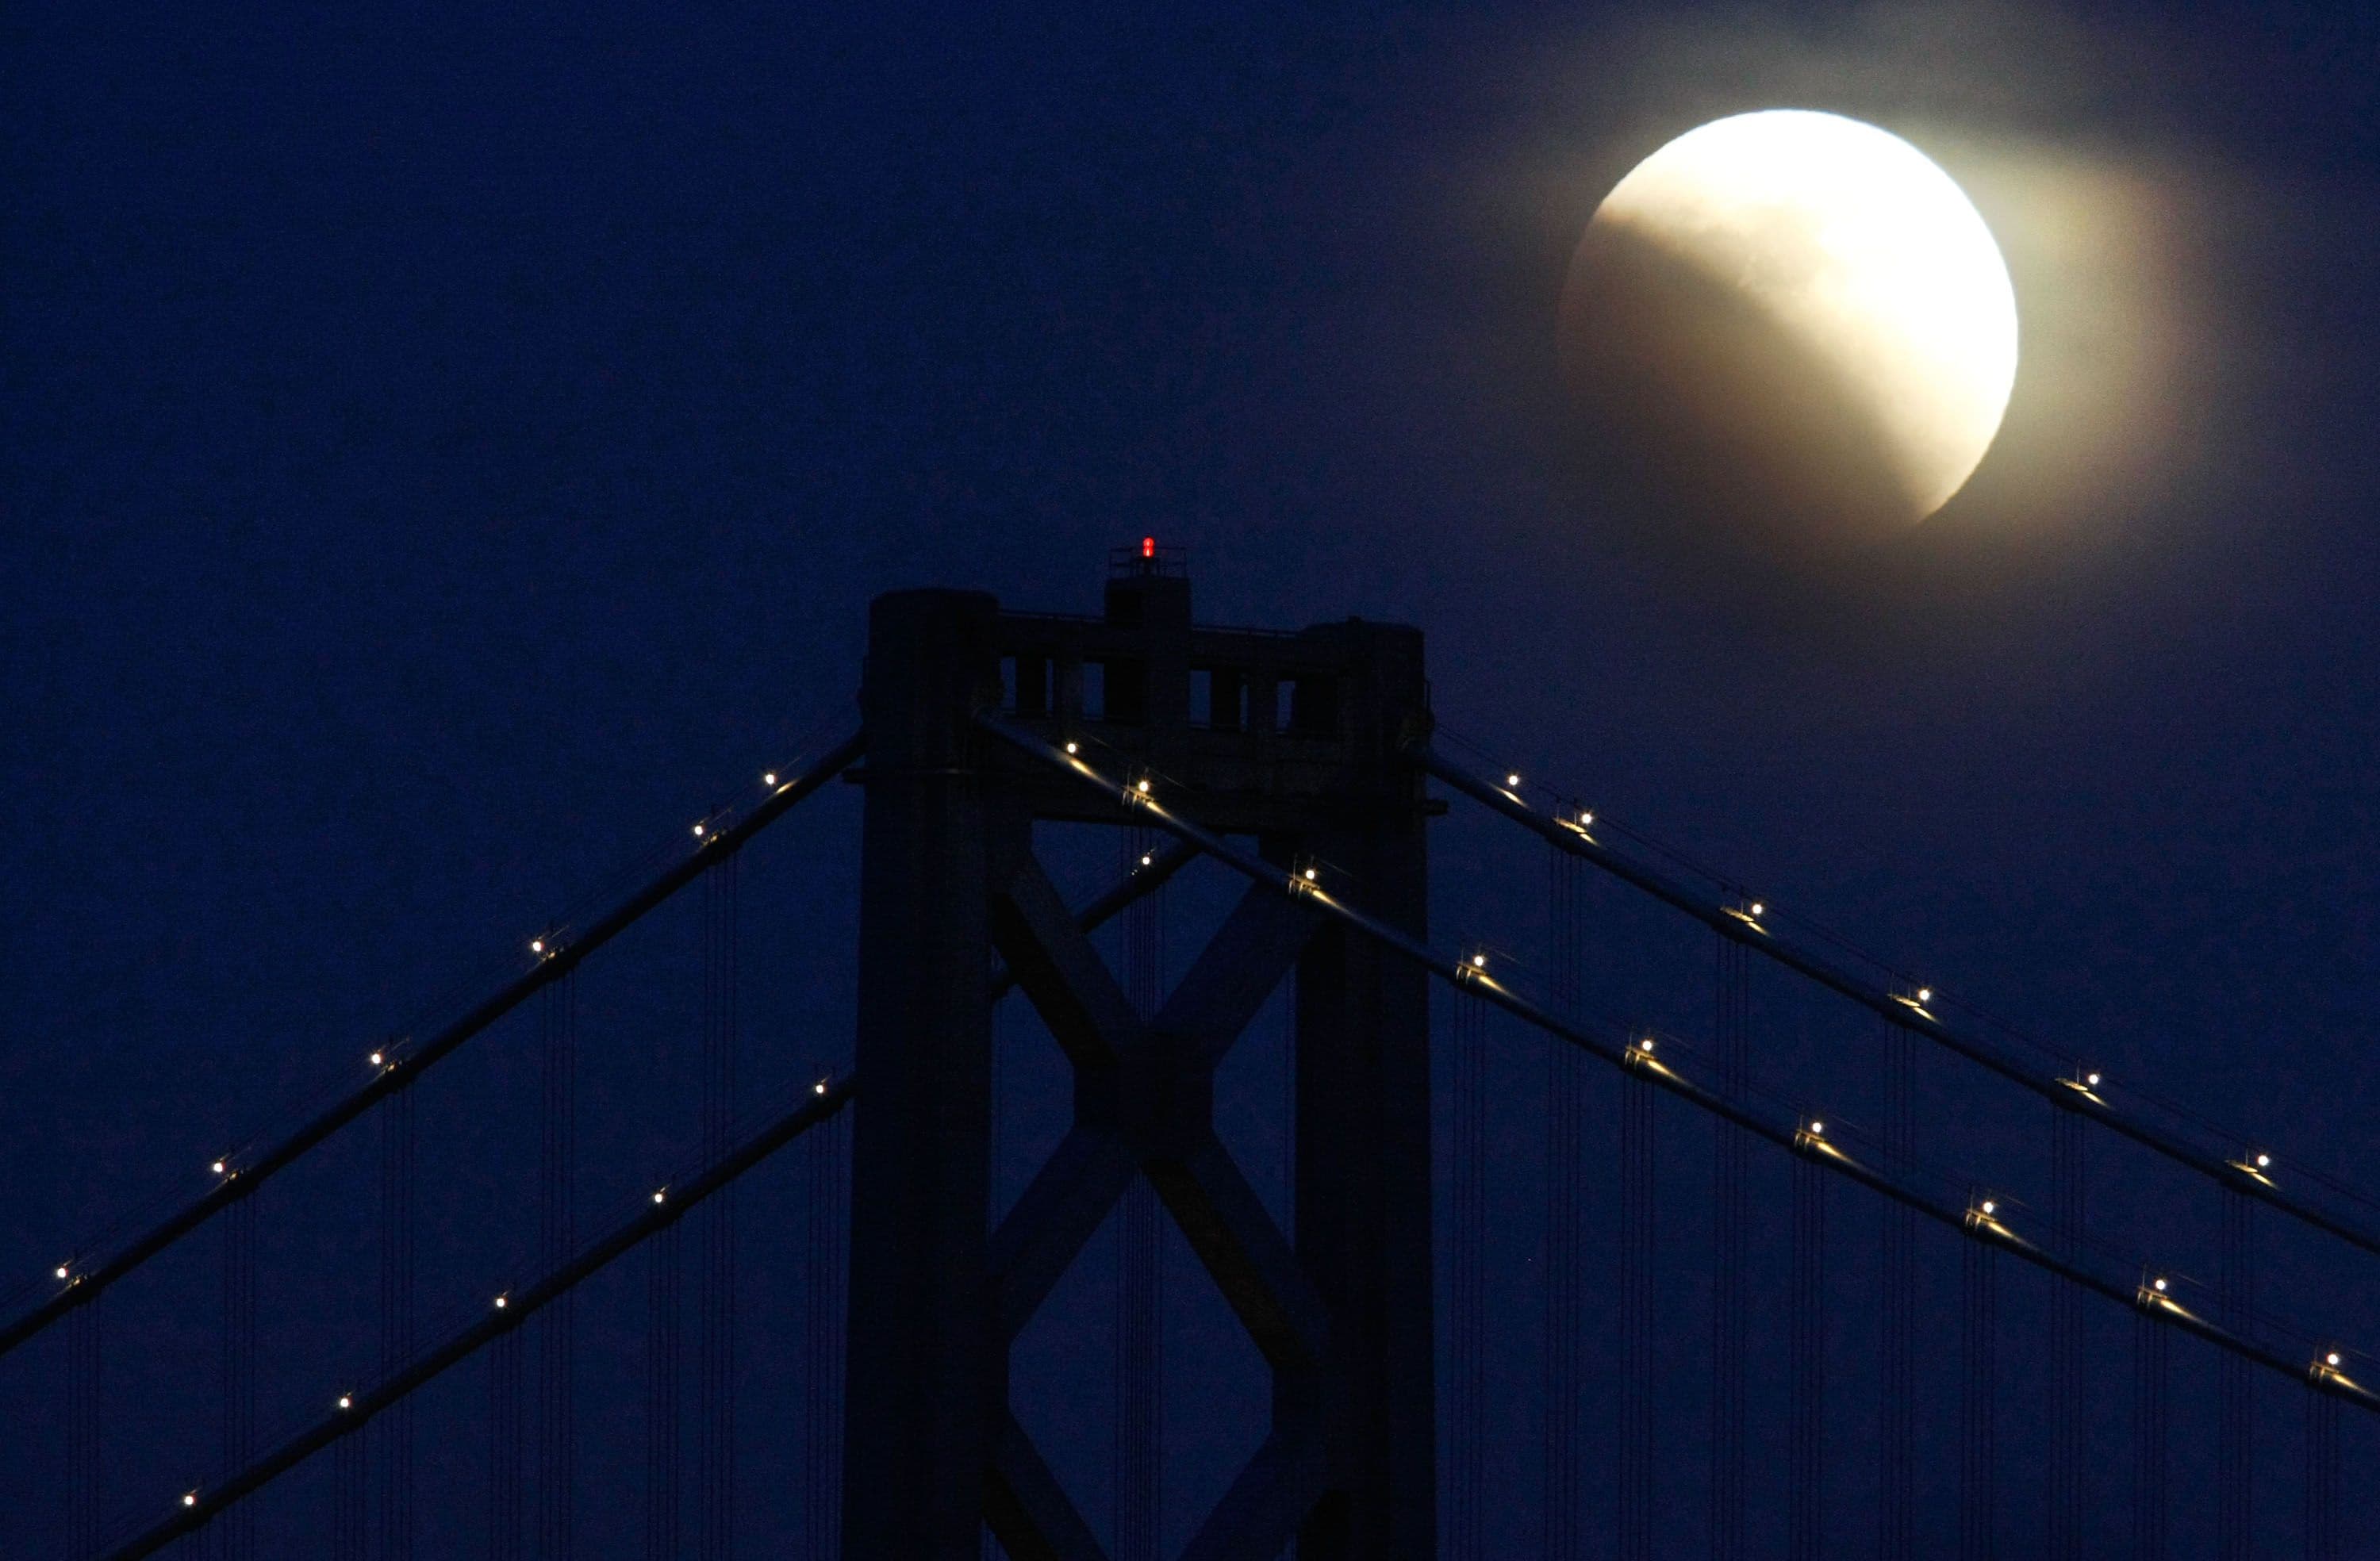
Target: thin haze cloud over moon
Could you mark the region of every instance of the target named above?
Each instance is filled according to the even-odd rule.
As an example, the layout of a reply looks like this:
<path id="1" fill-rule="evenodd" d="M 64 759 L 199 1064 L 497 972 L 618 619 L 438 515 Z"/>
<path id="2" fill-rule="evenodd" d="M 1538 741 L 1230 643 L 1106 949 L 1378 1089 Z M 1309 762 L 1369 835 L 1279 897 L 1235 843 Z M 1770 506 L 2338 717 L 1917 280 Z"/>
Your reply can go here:
<path id="1" fill-rule="evenodd" d="M 2007 270 L 1988 228 L 1961 188 L 1917 148 L 1880 128 L 1836 115 L 1770 109 L 1720 119 L 1675 139 L 1636 166 L 1599 205 L 1572 261 L 1560 309 L 1563 373 L 1609 458 L 1626 468 L 1648 503 L 1658 494 L 1677 525 L 1719 526 L 1794 547 L 1884 538 L 1933 515 L 1966 482 L 1998 431 L 2018 364 L 2018 313 Z"/>

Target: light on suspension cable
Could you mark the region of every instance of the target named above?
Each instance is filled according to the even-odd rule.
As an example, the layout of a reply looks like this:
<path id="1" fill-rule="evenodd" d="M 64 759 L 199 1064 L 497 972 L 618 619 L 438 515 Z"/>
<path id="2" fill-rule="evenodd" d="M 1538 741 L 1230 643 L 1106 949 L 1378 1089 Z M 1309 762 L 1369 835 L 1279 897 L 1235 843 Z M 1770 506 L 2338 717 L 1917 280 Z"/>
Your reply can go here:
<path id="1" fill-rule="evenodd" d="M 1146 796 L 1151 793 L 1151 782 L 1145 777 L 1135 780 L 1135 789 L 1139 794 Z"/>
<path id="2" fill-rule="evenodd" d="M 541 938 L 531 939 L 528 946 L 531 952 L 541 956 L 546 950 L 545 940 Z"/>
<path id="3" fill-rule="evenodd" d="M 1582 829 L 1591 828 L 1594 822 L 1594 812 L 1590 809 L 1582 809 L 1579 817 L 1579 823 Z"/>
<path id="4" fill-rule="evenodd" d="M 508 1308 L 508 1295 L 500 1294 L 493 1299 L 493 1307 L 500 1311 Z"/>
<path id="5" fill-rule="evenodd" d="M 2254 1164 L 2257 1169 L 2262 1170 L 2269 1169 L 2272 1164 L 2272 1157 L 2270 1154 L 2265 1152 L 2258 1152 L 2254 1157 Z"/>
<path id="6" fill-rule="evenodd" d="M 1515 772 L 1508 772 L 1506 782 L 1508 789 L 1517 789 L 1523 784 L 1523 777 Z"/>
<path id="7" fill-rule="evenodd" d="M 69 1276 L 70 1270 L 69 1265 L 61 1263 L 54 1271 L 55 1278 L 65 1281 Z"/>
<path id="8" fill-rule="evenodd" d="M 1808 1125 L 1808 1132 L 1812 1138 L 1823 1138 L 1825 1131 L 1825 1122 L 1821 1119 L 1812 1119 Z"/>
<path id="9" fill-rule="evenodd" d="M 778 784 L 778 777 L 775 771 L 764 772 L 762 779 L 763 786 L 773 787 Z"/>
<path id="10" fill-rule="evenodd" d="M 1472 969 L 1484 971 L 1488 962 L 1487 955 L 1483 952 L 1470 955 L 1468 962 Z"/>
<path id="11" fill-rule="evenodd" d="M 1765 914 L 1765 906 L 1761 902 L 1753 901 L 1748 907 L 1748 914 L 1755 920 Z"/>
<path id="12" fill-rule="evenodd" d="M 1649 1057 L 1656 1052 L 1656 1038 L 1648 1035 L 1640 1038 L 1636 1044 L 1636 1050 L 1642 1055 Z"/>
<path id="13" fill-rule="evenodd" d="M 1070 756 L 1079 755 L 1079 743 L 1069 739 L 1064 744 L 1064 752 Z"/>
<path id="14" fill-rule="evenodd" d="M 654 1204 L 659 1205 L 663 1204 L 665 1200 L 665 1189 L 656 1189 L 651 1195 L 651 1200 Z"/>
<path id="15" fill-rule="evenodd" d="M 384 1064 L 384 1054 L 380 1051 L 375 1051 L 370 1054 L 368 1060 L 371 1066 L 380 1067 Z"/>
<path id="16" fill-rule="evenodd" d="M 2169 1281 L 2166 1277 L 2160 1276 L 2153 1279 L 2152 1288 L 2157 1295 L 2164 1295 L 2169 1292 Z"/>
<path id="17" fill-rule="evenodd" d="M 1318 881 L 1318 870 L 1311 865 L 1302 869 L 1301 877 L 1305 882 L 1311 884 Z"/>
<path id="18" fill-rule="evenodd" d="M 2335 1370 L 2342 1365 L 2342 1356 L 2340 1352 L 2334 1350 L 2326 1353 L 2325 1357 L 2325 1365 Z"/>
<path id="19" fill-rule="evenodd" d="M 184 1494 L 181 1499 L 181 1505 L 187 1508 L 193 1507 L 197 1505 L 198 1494 L 195 1490 Z"/>
<path id="20" fill-rule="evenodd" d="M 814 1083 L 814 1094 L 822 1096 L 828 1093 L 830 1081 L 826 1078 L 821 1078 Z"/>
<path id="21" fill-rule="evenodd" d="M 2102 1075 L 2099 1071 L 2094 1071 L 2086 1073 L 2084 1083 L 2091 1088 L 2095 1089 L 2099 1087 L 2102 1082 Z"/>
<path id="22" fill-rule="evenodd" d="M 1992 1216 L 1996 1215 L 1997 1209 L 1997 1200 L 1985 1197 L 1979 1205 L 1980 1212 L 1986 1216 Z"/>
<path id="23" fill-rule="evenodd" d="M 1916 993 L 1916 999 L 1921 1005 L 1932 1001 L 1933 994 L 1930 987 L 1920 986 Z"/>
<path id="24" fill-rule="evenodd" d="M 335 1401 L 335 1407 L 343 1412 L 351 1410 L 353 1406 L 352 1397 L 343 1393 Z"/>
<path id="25" fill-rule="evenodd" d="M 701 823 L 697 823 L 692 826 L 692 834 L 698 838 L 704 836 L 707 828 Z"/>
<path id="26" fill-rule="evenodd" d="M 1139 865 L 1144 868 L 1153 865 L 1154 857 L 1152 853 L 1144 853 L 1139 859 Z"/>
<path id="27" fill-rule="evenodd" d="M 216 1159 L 211 1163 L 211 1170 L 214 1175 L 221 1176 L 225 1174 L 226 1169 L 226 1163 L 221 1159 Z"/>

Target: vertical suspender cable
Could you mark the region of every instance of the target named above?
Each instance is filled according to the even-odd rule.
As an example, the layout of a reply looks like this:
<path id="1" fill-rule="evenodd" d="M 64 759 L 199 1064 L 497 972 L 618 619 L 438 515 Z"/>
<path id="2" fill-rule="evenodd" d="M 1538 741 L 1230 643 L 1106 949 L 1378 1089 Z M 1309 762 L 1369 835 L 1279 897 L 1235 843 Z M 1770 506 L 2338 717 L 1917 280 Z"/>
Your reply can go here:
<path id="1" fill-rule="evenodd" d="M 1580 1372 L 1582 1337 L 1581 1210 L 1585 1171 L 1582 1142 L 1585 1059 L 1576 1047 L 1548 1036 L 1548 1155 L 1546 1227 L 1546 1429 L 1544 1457 L 1544 1561 L 1583 1561 L 1585 1539 L 1580 1512 L 1582 1404 Z M 1551 964 L 1557 1008 L 1574 1018 L 1581 1009 L 1584 938 L 1582 896 L 1584 864 L 1563 852 L 1549 853 Z"/>
<path id="2" fill-rule="evenodd" d="M 414 1212 L 415 1108 L 412 1090 L 401 1089 L 387 1096 L 380 1107 L 381 1144 L 379 1366 L 382 1378 L 394 1375 L 410 1358 L 414 1346 Z M 382 1413 L 377 1424 L 381 1561 L 412 1561 L 413 1398 L 408 1395 Z"/>
<path id="3" fill-rule="evenodd" d="M 2166 1561 L 2168 1531 L 2167 1507 L 2168 1463 L 2167 1420 L 2168 1328 L 2145 1306 L 2137 1313 L 2134 1325 L 2135 1383 L 2133 1422 L 2135 1460 L 2133 1543 L 2134 1561 Z"/>
<path id="4" fill-rule="evenodd" d="M 729 1185 L 710 1199 L 705 1225 L 705 1274 L 699 1338 L 698 1475 L 700 1555 L 708 1561 L 731 1561 L 734 1554 L 735 1253 L 735 1186 Z M 702 1139 L 705 1163 L 715 1163 L 728 1149 L 735 1107 L 735 1051 L 736 856 L 729 853 L 705 874 Z"/>
<path id="5" fill-rule="evenodd" d="M 1124 1194 L 1120 1219 L 1116 1330 L 1118 1348 L 1113 1454 L 1115 1488 L 1114 1552 L 1118 1561 L 1157 1561 L 1161 1495 L 1162 1378 L 1161 1211 L 1153 1187 L 1145 1178 L 1135 1177 Z M 1145 1020 L 1156 1012 L 1161 984 L 1161 889 L 1134 902 L 1122 917 L 1123 986 L 1134 1009 Z M 1120 836 L 1124 868 L 1129 873 L 1161 842 L 1155 829 L 1137 826 Z"/>
<path id="6" fill-rule="evenodd" d="M 2050 1297 L 2051 1403 L 2050 1500 L 2049 1514 L 2050 1553 L 2057 1561 L 2081 1561 L 2083 1473 L 2080 1289 L 2070 1284 L 2053 1280 Z M 2084 1123 L 2079 1113 L 2053 1107 L 2051 1156 L 2054 1239 L 2060 1255 L 2070 1261 L 2079 1258 L 2084 1221 Z"/>
<path id="7" fill-rule="evenodd" d="M 2339 1554 L 2338 1512 L 2339 1454 L 2338 1449 L 2338 1401 L 2333 1396 L 2310 1386 L 2305 1393 L 2305 1552 L 2308 1561 L 2336 1561 Z"/>
<path id="8" fill-rule="evenodd" d="M 1481 1561 L 1483 1536 L 1482 1492 L 1484 1470 L 1484 1349 L 1485 1096 L 1486 1002 L 1466 993 L 1457 995 L 1450 1176 L 1453 1219 L 1451 1240 L 1451 1382 L 1449 1555 L 1454 1561 Z"/>
<path id="9" fill-rule="evenodd" d="M 2217 1499 L 2218 1555 L 2221 1561 L 2251 1561 L 2252 1542 L 2253 1383 L 2249 1361 L 2228 1353 L 2221 1363 L 2218 1439 L 2220 1446 Z M 2254 1304 L 2254 1209 L 2247 1196 L 2227 1189 L 2224 1192 L 2224 1237 L 2221 1289 L 2225 1325 L 2243 1333 L 2252 1326 Z"/>
<path id="10" fill-rule="evenodd" d="M 995 1003 L 991 1016 L 988 1107 L 989 1132 L 987 1180 L 987 1228 L 995 1232 L 1006 1208 L 1004 1169 L 1004 1060 L 1008 1004 Z M 1000 1561 L 1002 1551 L 988 1523 L 981 1527 L 978 1548 L 979 1561 Z M 819 1520 L 811 1518 L 805 1520 L 814 1531 Z"/>
<path id="11" fill-rule="evenodd" d="M 548 1272 L 565 1262 L 575 1242 L 574 1193 L 575 1169 L 576 1047 L 575 972 L 546 987 L 542 1013 L 542 1138 L 540 1156 L 540 1265 Z M 537 1425 L 539 1465 L 537 1482 L 540 1550 L 544 1561 L 569 1561 L 574 1550 L 572 1531 L 576 1458 L 573 1377 L 574 1293 L 565 1292 L 538 1319 L 540 1405 Z"/>
<path id="12" fill-rule="evenodd" d="M 518 1561 L 521 1552 L 522 1519 L 521 1334 L 512 1329 L 491 1341 L 485 1349 L 488 1362 L 490 1482 L 488 1561 Z"/>
<path id="13" fill-rule="evenodd" d="M 838 1555 L 841 1489 L 843 1334 L 844 1291 L 847 1116 L 839 1114 L 809 1133 L 810 1193 L 807 1215 L 807 1289 L 804 1446 L 806 1561 L 832 1561 Z"/>
<path id="14" fill-rule="evenodd" d="M 1878 1561 L 1913 1561 L 1915 1254 L 1915 1212 L 1901 1204 L 1887 1202 L 1882 1207 L 1882 1256 L 1880 1452 Z M 1904 1175 L 1914 1150 L 1912 1097 L 1915 1040 L 1905 1028 L 1885 1025 L 1888 1100 L 1887 1147 Z"/>
<path id="15" fill-rule="evenodd" d="M 1709 1549 L 1714 1561 L 1742 1561 L 1744 1555 L 1746 1318 L 1746 1252 L 1749 1142 L 1737 1127 L 1723 1121 L 1714 1123 L 1712 1372 L 1709 1437 L 1710 1476 Z M 1742 1099 L 1749 1083 L 1749 950 L 1731 938 L 1717 938 L 1715 1026 L 1722 1093 Z"/>
<path id="16" fill-rule="evenodd" d="M 1828 1176 L 1812 1155 L 1795 1158 L 1793 1165 L 1794 1203 L 1792 1237 L 1794 1278 L 1791 1334 L 1793 1399 L 1789 1411 L 1791 1432 L 1789 1439 L 1788 1553 L 1792 1561 L 1820 1561 L 1824 1507 L 1825 1287 L 1826 1193 Z"/>
<path id="17" fill-rule="evenodd" d="M 680 1525 L 680 1324 L 682 1268 L 680 1224 L 673 1222 L 649 1239 L 648 1265 L 646 1561 L 678 1561 Z"/>
<path id="18" fill-rule="evenodd" d="M 1655 1213 L 1655 1095 L 1651 1083 L 1632 1071 L 1621 1084 L 1621 1205 L 1620 1255 L 1621 1410 L 1619 1430 L 1619 1561 L 1652 1561 L 1652 1266 Z"/>
<path id="19" fill-rule="evenodd" d="M 223 1466 L 227 1471 L 243 1467 L 252 1450 L 255 1422 L 255 1198 L 251 1196 L 228 1204 L 220 1216 L 224 1237 L 223 1302 Z M 227 1509 L 216 1525 L 223 1561 L 247 1561 L 252 1551 L 253 1507 L 243 1502 Z"/>
<path id="20" fill-rule="evenodd" d="M 1991 1561 L 1996 1550 L 1997 1251 L 1981 1239 L 1962 1242 L 1961 1393 L 1961 1453 L 1960 1495 L 1960 1555 L 1962 1561 Z"/>
<path id="21" fill-rule="evenodd" d="M 1293 968 L 1286 980 L 1281 1001 L 1281 1134 L 1282 1173 L 1281 1215 L 1282 1228 L 1294 1249 L 1297 1226 L 1298 1110 L 1296 1023 L 1297 1004 L 1296 975 Z M 1300 1542 L 1294 1533 L 1281 1552 L 1281 1561 L 1297 1561 Z"/>
<path id="22" fill-rule="evenodd" d="M 79 1556 L 94 1553 L 99 1542 L 102 1368 L 103 1364 L 103 1296 L 85 1303 L 71 1314 L 68 1325 L 67 1461 L 68 1538 L 72 1555 Z"/>

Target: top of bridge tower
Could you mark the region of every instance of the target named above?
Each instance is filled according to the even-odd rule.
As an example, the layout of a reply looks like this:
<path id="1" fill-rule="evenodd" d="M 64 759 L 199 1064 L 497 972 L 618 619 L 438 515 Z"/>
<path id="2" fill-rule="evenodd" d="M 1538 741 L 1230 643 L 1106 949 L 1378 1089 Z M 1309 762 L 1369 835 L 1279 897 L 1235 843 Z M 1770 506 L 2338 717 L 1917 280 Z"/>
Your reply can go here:
<path id="1" fill-rule="evenodd" d="M 1135 545 L 1111 549 L 1109 575 L 1111 580 L 1134 578 L 1156 578 L 1186 579 L 1188 575 L 1187 550 L 1179 546 L 1160 546 L 1153 536 L 1146 536 Z"/>
<path id="2" fill-rule="evenodd" d="M 1153 537 L 1143 537 L 1137 546 L 1111 549 L 1104 606 L 1106 623 L 1117 628 L 1146 633 L 1186 635 L 1192 623 L 1191 593 L 1186 551 L 1179 547 L 1160 547 Z"/>
<path id="3" fill-rule="evenodd" d="M 1111 551 L 1100 616 L 1011 611 L 990 603 L 982 653 L 999 668 L 1000 705 L 1009 715 L 1055 742 L 1075 743 L 1110 763 L 1201 796 L 1202 816 L 1218 828 L 1239 829 L 1307 822 L 1308 813 L 1359 788 L 1381 786 L 1384 764 L 1396 770 L 1390 788 L 1409 805 L 1421 805 L 1419 784 L 1393 756 L 1429 722 L 1419 630 L 1352 619 L 1288 630 L 1196 624 L 1186 551 L 1146 536 Z M 1079 784 L 1060 779 L 1043 800 L 1050 814 L 1099 815 L 1104 805 L 1082 803 Z"/>

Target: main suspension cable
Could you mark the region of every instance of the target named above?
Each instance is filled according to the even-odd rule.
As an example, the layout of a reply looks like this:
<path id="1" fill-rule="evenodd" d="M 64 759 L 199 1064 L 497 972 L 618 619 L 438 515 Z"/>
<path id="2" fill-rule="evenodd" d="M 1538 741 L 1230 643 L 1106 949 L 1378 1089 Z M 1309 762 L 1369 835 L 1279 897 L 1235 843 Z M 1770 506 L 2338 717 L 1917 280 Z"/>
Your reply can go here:
<path id="1" fill-rule="evenodd" d="M 1607 845 L 1597 837 L 1609 823 L 1581 824 L 1579 815 L 1546 815 L 1514 792 L 1481 780 L 1422 744 L 1406 750 L 1418 768 L 1550 842 L 1672 906 L 1739 943 L 2052 1103 L 2087 1109 L 2088 1119 L 2135 1142 L 2217 1185 L 2276 1208 L 2370 1253 L 2380 1255 L 2380 1226 L 2318 1205 L 2284 1184 L 2269 1152 L 2237 1134 L 2226 1134 L 2227 1147 L 2210 1151 L 2115 1103 L 2116 1086 L 2093 1073 L 2086 1101 L 2076 1103 L 2079 1078 L 2044 1072 L 1944 1020 L 1944 1000 L 1926 987 L 1901 989 L 1864 979 L 1782 936 L 1773 909 L 1758 902 L 1713 899 Z M 2307 1174 L 2304 1180 L 2339 1190 L 2334 1180 Z M 2126 1095 L 2167 1109 L 2142 1091 Z"/>
<path id="2" fill-rule="evenodd" d="M 977 725 L 1038 763 L 1071 775 L 1086 788 L 1103 793 L 1128 815 L 1137 813 L 1254 881 L 1305 903 L 1460 990 L 1474 990 L 1506 1011 L 1721 1118 L 1974 1240 L 1985 1240 L 2063 1280 L 2124 1305 L 2145 1308 L 2171 1325 L 2291 1380 L 2308 1380 L 2306 1364 L 2253 1337 L 2218 1325 L 2164 1296 L 2149 1297 L 2132 1276 L 2120 1282 L 2025 1239 L 1994 1213 L 1992 1202 L 1949 1205 L 1886 1168 L 1862 1161 L 1826 1136 L 1819 1122 L 1806 1119 L 1789 1127 L 1671 1069 L 1637 1037 L 1611 1037 L 1561 1019 L 1490 974 L 1485 953 L 1449 959 L 1417 938 L 1343 902 L 1327 886 L 1264 861 L 1173 811 L 1145 780 L 1123 785 L 993 710 L 977 714 Z M 2317 1387 L 2368 1411 L 2380 1412 L 2380 1395 L 2334 1371 L 2311 1379 Z"/>
<path id="3" fill-rule="evenodd" d="M 517 1338 L 519 1329 L 556 1300 L 736 1181 L 755 1166 L 842 1111 L 856 1095 L 858 1080 L 849 1075 L 819 1082 L 803 1092 L 798 1103 L 767 1119 L 722 1156 L 638 1202 L 636 1212 L 579 1250 L 564 1266 L 496 1298 L 493 1304 L 389 1376 L 367 1387 L 339 1395 L 335 1409 L 304 1425 L 213 1485 L 185 1492 L 167 1515 L 106 1552 L 100 1561 L 137 1561 L 188 1535 L 322 1449 L 362 1430 L 423 1386 L 500 1339 Z M 517 1367 L 514 1367 L 514 1397 L 517 1398 Z"/>
<path id="4" fill-rule="evenodd" d="M 522 954 L 526 966 L 453 1022 L 425 1039 L 387 1044 L 370 1054 L 369 1077 L 280 1138 L 219 1161 L 207 1191 L 120 1245 L 86 1249 L 81 1256 L 58 1265 L 53 1294 L 0 1327 L 0 1357 L 25 1343 L 230 1206 L 254 1194 L 264 1183 L 383 1099 L 407 1089 L 432 1066 L 574 969 L 589 955 L 692 882 L 721 856 L 731 856 L 753 837 L 856 762 L 865 750 L 865 732 L 853 732 L 799 774 L 768 772 L 761 800 L 736 815 L 713 817 L 695 826 L 682 856 L 584 925 L 535 938 Z"/>

